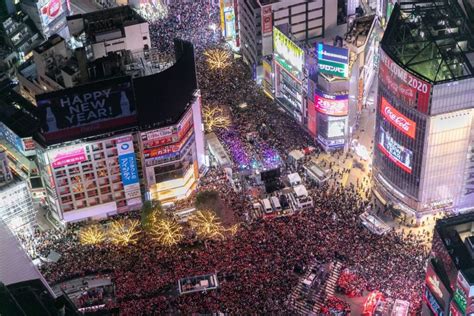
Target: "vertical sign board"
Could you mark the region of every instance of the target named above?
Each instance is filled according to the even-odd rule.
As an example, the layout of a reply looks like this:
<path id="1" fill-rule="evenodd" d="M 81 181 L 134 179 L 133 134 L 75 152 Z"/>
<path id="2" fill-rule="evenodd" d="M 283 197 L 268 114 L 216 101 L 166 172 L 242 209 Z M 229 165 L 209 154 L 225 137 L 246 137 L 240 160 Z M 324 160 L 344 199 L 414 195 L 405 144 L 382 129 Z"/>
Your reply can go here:
<path id="1" fill-rule="evenodd" d="M 118 153 L 118 157 L 121 176 L 127 202 L 127 205 L 132 205 L 137 204 L 141 202 L 141 197 L 138 173 L 137 166 L 133 144 L 131 136 L 127 136 L 118 139 L 116 144 Z"/>
<path id="2" fill-rule="evenodd" d="M 271 5 L 267 5 L 262 7 L 261 12 L 262 22 L 261 20 L 262 30 L 262 35 L 264 36 L 270 34 L 272 31 L 273 24 L 272 15 L 272 9 Z"/>

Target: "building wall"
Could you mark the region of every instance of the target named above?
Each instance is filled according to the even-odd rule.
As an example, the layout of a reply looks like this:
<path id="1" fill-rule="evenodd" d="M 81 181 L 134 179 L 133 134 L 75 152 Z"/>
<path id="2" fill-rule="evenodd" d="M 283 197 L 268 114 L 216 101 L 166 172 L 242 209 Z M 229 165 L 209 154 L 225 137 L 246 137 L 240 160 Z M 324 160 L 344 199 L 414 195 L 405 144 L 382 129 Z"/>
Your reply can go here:
<path id="1" fill-rule="evenodd" d="M 180 120 L 177 124 L 158 129 L 155 129 L 140 133 L 140 138 L 141 158 L 143 166 L 145 182 L 145 189 L 149 194 L 150 198 L 154 200 L 167 201 L 185 198 L 191 193 L 197 183 L 199 176 L 199 172 L 205 163 L 204 140 L 202 125 L 200 97 L 198 95 L 192 106 L 185 112 Z"/>
<path id="2" fill-rule="evenodd" d="M 45 150 L 42 155 L 43 173 L 48 178 L 43 180 L 47 185 L 47 197 L 51 208 L 55 211 L 58 218 L 66 222 L 82 220 L 89 218 L 102 218 L 117 212 L 133 210 L 141 207 L 141 197 L 138 184 L 138 193 L 134 192 L 133 196 L 129 197 L 126 189 L 127 184 L 122 174 L 124 174 L 119 145 L 133 139 L 131 133 L 111 138 L 71 145 L 61 145 L 57 148 Z M 138 182 L 138 171 L 135 165 L 134 173 Z M 134 158 L 137 151 L 133 150 Z"/>
<path id="3" fill-rule="evenodd" d="M 36 213 L 33 204 L 32 198 L 28 184 L 24 181 L 14 181 L 0 188 L 0 218 L 8 225 L 10 229 L 14 231 L 22 227 L 33 225 L 36 221 Z"/>
<path id="4" fill-rule="evenodd" d="M 440 208 L 444 205 L 450 205 L 457 204 L 457 199 L 463 195 L 462 191 L 464 182 L 459 180 L 464 178 L 464 173 L 466 162 L 466 156 L 470 141 L 470 137 L 474 112 L 471 110 L 463 110 L 446 114 L 438 115 L 429 119 L 426 127 L 427 131 L 426 136 L 426 149 L 423 156 L 423 167 L 420 182 L 420 196 L 421 208 L 432 209 Z"/>

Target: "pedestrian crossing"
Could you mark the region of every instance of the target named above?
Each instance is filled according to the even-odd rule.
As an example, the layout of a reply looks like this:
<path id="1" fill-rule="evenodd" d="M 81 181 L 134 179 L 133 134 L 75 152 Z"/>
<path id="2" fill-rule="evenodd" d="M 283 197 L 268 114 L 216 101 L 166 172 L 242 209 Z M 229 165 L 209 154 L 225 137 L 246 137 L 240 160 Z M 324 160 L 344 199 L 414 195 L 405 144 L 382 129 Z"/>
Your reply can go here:
<path id="1" fill-rule="evenodd" d="M 310 276 L 312 268 L 317 268 L 320 263 L 314 261 L 309 267 L 304 275 L 300 279 L 297 285 L 293 290 L 289 297 L 287 304 L 295 311 L 295 314 L 300 315 L 314 316 L 319 315 L 320 310 L 323 305 L 326 298 L 334 295 L 337 282 L 340 273 L 342 269 L 342 263 L 335 261 L 333 267 L 327 280 L 323 285 L 322 289 L 316 289 L 312 287 L 308 288 L 302 283 Z"/>

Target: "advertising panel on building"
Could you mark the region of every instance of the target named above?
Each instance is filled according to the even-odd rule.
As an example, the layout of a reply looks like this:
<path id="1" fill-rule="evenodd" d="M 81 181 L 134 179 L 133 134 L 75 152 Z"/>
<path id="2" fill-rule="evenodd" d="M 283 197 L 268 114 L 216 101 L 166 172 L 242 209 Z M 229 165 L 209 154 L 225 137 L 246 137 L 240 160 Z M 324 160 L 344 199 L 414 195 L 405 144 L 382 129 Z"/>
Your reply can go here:
<path id="1" fill-rule="evenodd" d="M 272 7 L 271 5 L 266 5 L 268 6 L 263 6 L 261 10 L 262 22 L 261 20 L 262 26 L 262 35 L 264 36 L 271 33 L 272 31 L 273 26 Z"/>
<path id="2" fill-rule="evenodd" d="M 51 165 L 54 169 L 58 168 L 72 164 L 83 162 L 88 160 L 86 152 L 84 146 L 80 145 L 82 146 L 67 147 L 58 151 L 52 151 L 49 155 L 51 161 Z"/>
<path id="3" fill-rule="evenodd" d="M 39 0 L 37 3 L 38 9 L 40 13 L 40 15 L 41 21 L 43 26 L 47 26 L 62 14 L 63 12 L 62 0 Z"/>
<path id="4" fill-rule="evenodd" d="M 332 95 L 324 93 L 322 91 L 315 89 L 315 105 L 318 112 L 329 115 L 334 116 L 344 116 L 348 115 L 348 109 L 349 99 L 347 94 L 341 95 Z"/>
<path id="5" fill-rule="evenodd" d="M 48 143 L 58 142 L 87 136 L 98 133 L 105 132 L 118 127 L 123 128 L 131 125 L 137 121 L 133 93 L 132 83 L 130 77 L 118 78 L 48 93 L 36 96 L 37 103 L 39 111 L 39 115 L 44 123 L 41 129 L 42 135 Z"/>
<path id="6" fill-rule="evenodd" d="M 445 315 L 441 307 L 437 302 L 433 295 L 428 288 L 425 288 L 424 296 L 423 297 L 426 302 L 430 308 L 434 315 L 439 316 L 443 316 Z"/>
<path id="7" fill-rule="evenodd" d="M 425 283 L 430 292 L 434 297 L 436 301 L 440 306 L 443 311 L 448 303 L 450 298 L 450 294 L 445 286 L 439 277 L 436 273 L 433 266 L 432 262 L 430 261 L 427 268 L 425 279 Z"/>
<path id="8" fill-rule="evenodd" d="M 304 51 L 299 47 L 283 33 L 275 27 L 273 29 L 273 50 L 277 55 L 278 61 L 283 67 L 291 72 L 293 72 L 292 68 L 294 67 L 300 73 L 302 72 L 304 61 Z"/>
<path id="9" fill-rule="evenodd" d="M 397 64 L 381 49 L 380 51 L 379 78 L 395 97 L 401 100 L 401 101 L 423 113 L 428 113 L 431 90 L 432 87 L 430 83 L 412 75 Z"/>
<path id="10" fill-rule="evenodd" d="M 320 72 L 334 76 L 343 78 L 347 78 L 349 73 L 349 53 L 348 49 L 344 48 L 336 47 L 328 45 L 321 43 L 317 43 L 317 47 L 318 67 Z"/>
<path id="11" fill-rule="evenodd" d="M 141 198 L 139 181 L 138 172 L 135 154 L 134 150 L 133 143 L 131 136 L 118 138 L 116 143 L 118 155 L 119 164 L 123 186 L 124 186 L 125 196 L 127 201 L 127 205 L 133 205 L 141 203 Z"/>
<path id="12" fill-rule="evenodd" d="M 402 114 L 397 110 L 382 96 L 381 99 L 381 107 L 380 112 L 384 118 L 385 118 L 394 126 L 403 133 L 411 138 L 415 138 L 416 128 L 416 123 L 408 118 Z"/>
<path id="13" fill-rule="evenodd" d="M 32 137 L 21 138 L 4 124 L 5 123 L 0 122 L 0 138 L 4 137 L 3 138 L 11 145 L 17 150 L 24 155 L 27 156 L 35 155 L 36 151 L 35 150 L 35 144 Z"/>
<path id="14" fill-rule="evenodd" d="M 413 152 L 395 141 L 395 140 L 389 132 L 385 130 L 381 127 L 379 127 L 379 137 L 377 146 L 381 151 L 383 153 L 392 161 L 399 167 L 407 173 L 411 173 L 412 171 Z"/>

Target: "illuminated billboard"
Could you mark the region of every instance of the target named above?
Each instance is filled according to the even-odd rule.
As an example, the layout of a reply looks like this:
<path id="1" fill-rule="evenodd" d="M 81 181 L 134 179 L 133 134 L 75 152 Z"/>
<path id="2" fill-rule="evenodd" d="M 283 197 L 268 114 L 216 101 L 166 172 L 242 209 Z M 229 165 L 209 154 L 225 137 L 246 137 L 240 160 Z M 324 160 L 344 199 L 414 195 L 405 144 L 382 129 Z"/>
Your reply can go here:
<path id="1" fill-rule="evenodd" d="M 416 123 L 408 118 L 402 114 L 397 110 L 383 97 L 381 97 L 381 107 L 380 111 L 384 118 L 386 119 L 401 132 L 414 139 L 416 131 Z"/>
<path id="2" fill-rule="evenodd" d="M 262 35 L 266 35 L 272 32 L 273 23 L 272 8 L 271 4 L 266 6 L 262 6 L 261 12 L 262 22 L 261 20 L 262 30 Z"/>
<path id="3" fill-rule="evenodd" d="M 447 289 L 439 277 L 434 270 L 431 260 L 429 264 L 428 263 L 425 279 L 425 283 L 431 293 L 439 304 L 443 310 L 449 300 L 450 295 Z"/>
<path id="4" fill-rule="evenodd" d="M 425 288 L 425 293 L 423 297 L 427 304 L 430 308 L 434 315 L 440 316 L 444 316 L 444 313 L 441 307 L 436 300 L 428 288 Z"/>
<path id="5" fill-rule="evenodd" d="M 57 18 L 64 12 L 63 4 L 63 0 L 40 0 L 37 2 L 37 6 L 39 11 L 41 22 L 44 27 L 47 27 Z"/>
<path id="6" fill-rule="evenodd" d="M 318 67 L 321 73 L 329 74 L 330 75 L 343 78 L 347 78 L 349 73 L 349 53 L 348 49 L 327 45 L 322 43 L 318 43 L 317 45 Z"/>
<path id="7" fill-rule="evenodd" d="M 125 196 L 127 201 L 127 205 L 132 205 L 137 204 L 141 202 L 141 196 L 140 189 L 138 172 L 135 154 L 133 145 L 132 136 L 127 136 L 117 139 L 116 145 L 118 154 L 119 167 L 120 169 L 122 182 L 124 187 Z"/>
<path id="8" fill-rule="evenodd" d="M 4 138 L 8 143 L 21 153 L 26 156 L 35 155 L 36 153 L 35 149 L 36 147 L 34 142 L 32 138 L 30 137 L 21 138 L 14 132 L 4 124 L 5 123 L 0 122 L 0 138 Z"/>
<path id="9" fill-rule="evenodd" d="M 315 90 L 315 106 L 318 112 L 329 115 L 334 116 L 346 116 L 348 113 L 348 95 L 332 95 L 326 94 L 318 90 Z"/>
<path id="10" fill-rule="evenodd" d="M 304 51 L 299 47 L 285 35 L 281 31 L 274 27 L 273 30 L 273 49 L 274 53 L 278 55 L 276 59 L 279 59 L 279 63 L 288 70 L 292 71 L 293 66 L 298 72 L 302 72 L 304 61 Z"/>
<path id="11" fill-rule="evenodd" d="M 399 167 L 407 173 L 411 173 L 412 171 L 413 152 L 400 144 L 396 142 L 389 132 L 385 131 L 381 126 L 380 129 L 379 138 L 377 146 L 380 150 L 393 162 Z"/>
<path id="12" fill-rule="evenodd" d="M 188 141 L 195 139 L 192 136 L 195 130 L 191 129 L 190 129 L 183 139 L 182 139 L 177 143 L 159 147 L 155 147 L 151 149 L 145 149 L 144 151 L 144 155 L 145 159 L 157 157 L 177 152 L 181 150 L 181 148 L 185 147 L 184 145 L 189 143 Z"/>
<path id="13" fill-rule="evenodd" d="M 431 84 L 412 75 L 397 64 L 382 50 L 380 50 L 379 77 L 380 80 L 394 96 L 402 101 L 409 106 L 416 108 L 419 111 L 423 113 L 428 113 L 431 89 Z"/>
<path id="14" fill-rule="evenodd" d="M 135 105 L 132 85 L 130 77 L 123 77 L 75 87 L 36 96 L 38 108 L 39 116 L 43 123 L 41 127 L 41 133 L 46 142 L 56 142 L 65 141 L 92 135 L 111 130 L 118 127 L 123 128 L 131 125 L 137 121 Z"/>
<path id="15" fill-rule="evenodd" d="M 71 147 L 63 148 L 59 150 L 51 152 L 48 155 L 50 159 L 52 168 L 59 168 L 68 165 L 82 162 L 88 160 L 86 152 L 84 146 L 80 146 L 78 147 Z"/>

